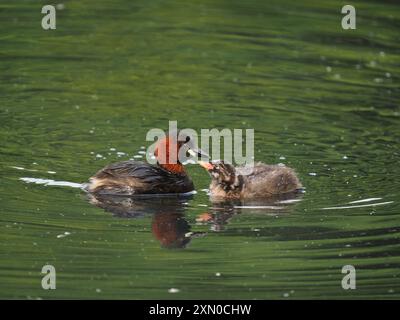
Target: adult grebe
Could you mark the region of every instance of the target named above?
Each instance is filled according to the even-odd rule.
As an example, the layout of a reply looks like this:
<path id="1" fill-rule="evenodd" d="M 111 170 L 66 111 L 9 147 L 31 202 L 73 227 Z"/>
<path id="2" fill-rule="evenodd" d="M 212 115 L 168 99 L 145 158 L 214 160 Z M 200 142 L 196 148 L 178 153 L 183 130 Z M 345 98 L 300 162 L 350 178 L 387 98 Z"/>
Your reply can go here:
<path id="1" fill-rule="evenodd" d="M 185 152 L 193 156 L 199 157 L 208 156 L 195 146 L 190 136 L 186 136 L 183 142 L 178 140 L 179 131 L 171 133 L 164 138 L 158 141 L 154 154 L 157 159 L 157 164 L 150 164 L 145 162 L 129 160 L 110 164 L 99 171 L 91 178 L 87 187 L 87 191 L 91 193 L 118 195 L 168 194 L 177 194 L 186 193 L 194 190 L 193 182 L 187 174 L 182 164 L 179 160 L 179 152 Z"/>

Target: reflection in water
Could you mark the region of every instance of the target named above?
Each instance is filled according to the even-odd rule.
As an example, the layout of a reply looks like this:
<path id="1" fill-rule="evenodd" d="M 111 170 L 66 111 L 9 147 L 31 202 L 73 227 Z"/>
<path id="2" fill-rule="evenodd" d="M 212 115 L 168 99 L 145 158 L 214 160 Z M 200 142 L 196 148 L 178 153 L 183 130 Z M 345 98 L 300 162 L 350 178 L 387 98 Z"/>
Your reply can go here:
<path id="1" fill-rule="evenodd" d="M 113 214 L 114 216 L 122 218 L 135 218 L 148 215 L 152 215 L 152 224 L 151 228 L 154 237 L 161 243 L 162 247 L 169 248 L 185 248 L 190 242 L 192 238 L 202 236 L 206 233 L 198 232 L 191 232 L 191 227 L 185 218 L 185 204 L 189 197 L 169 196 L 163 196 L 156 198 L 147 196 L 129 197 L 98 195 L 88 194 L 89 202 Z"/>
<path id="2" fill-rule="evenodd" d="M 161 244 L 165 248 L 185 248 L 190 242 L 192 238 L 204 236 L 205 232 L 191 232 L 191 226 L 185 218 L 185 203 L 193 196 L 178 197 L 180 196 L 161 196 L 156 198 L 147 196 L 128 197 L 88 194 L 89 202 L 94 205 L 112 213 L 114 216 L 122 218 L 136 218 L 148 215 L 152 215 L 152 223 L 151 228 L 153 235 Z M 234 215 L 244 213 L 257 213 L 277 215 L 281 215 L 288 214 L 293 208 L 296 203 L 301 200 L 302 194 L 296 193 L 292 193 L 263 199 L 255 199 L 243 201 L 239 200 L 234 200 L 219 202 L 213 202 L 208 211 L 197 216 L 196 222 L 204 224 L 210 224 L 210 230 L 218 232 L 224 230 L 228 222 Z"/>
<path id="3" fill-rule="evenodd" d="M 185 220 L 183 212 L 166 212 L 162 213 L 157 213 L 153 216 L 152 225 L 152 232 L 155 237 L 159 240 L 162 246 L 166 248 L 185 248 L 192 238 L 200 236 L 205 235 L 205 233 L 199 232 L 190 232 L 191 228 L 187 220 Z"/>
<path id="4" fill-rule="evenodd" d="M 265 215 L 282 215 L 290 213 L 296 203 L 300 201 L 304 193 L 294 192 L 296 193 L 289 193 L 261 199 L 241 200 L 213 201 L 209 211 L 201 214 L 196 219 L 197 222 L 211 224 L 210 230 L 215 231 L 221 231 L 225 230 L 225 226 L 234 215 L 243 213 L 250 214 L 254 214 L 261 213 Z"/>

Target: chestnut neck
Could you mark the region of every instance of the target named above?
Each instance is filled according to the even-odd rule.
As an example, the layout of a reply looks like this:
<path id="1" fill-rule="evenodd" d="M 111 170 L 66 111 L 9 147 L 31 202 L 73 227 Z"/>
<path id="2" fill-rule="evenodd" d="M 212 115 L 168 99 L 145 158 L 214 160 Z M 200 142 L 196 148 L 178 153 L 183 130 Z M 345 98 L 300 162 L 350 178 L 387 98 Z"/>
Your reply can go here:
<path id="1" fill-rule="evenodd" d="M 165 163 L 167 164 L 162 164 L 158 163 L 159 166 L 170 172 L 177 174 L 184 174 L 186 173 L 184 168 L 182 164 L 181 163 L 171 164 Z"/>
<path id="2" fill-rule="evenodd" d="M 158 165 L 168 171 L 177 174 L 186 174 L 183 166 L 178 160 L 178 154 L 180 146 L 168 137 L 163 139 L 159 142 L 157 147 L 155 151 L 155 155 L 158 161 Z"/>

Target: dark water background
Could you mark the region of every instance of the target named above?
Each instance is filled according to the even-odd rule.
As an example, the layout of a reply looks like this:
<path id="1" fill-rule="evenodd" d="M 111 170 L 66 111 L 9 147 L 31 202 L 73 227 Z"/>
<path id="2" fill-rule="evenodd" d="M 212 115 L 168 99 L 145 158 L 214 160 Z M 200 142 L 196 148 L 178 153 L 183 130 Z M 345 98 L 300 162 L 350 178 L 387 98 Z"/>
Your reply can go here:
<path id="1" fill-rule="evenodd" d="M 357 29 L 344 31 L 340 26 L 342 1 L 65 1 L 57 12 L 57 31 L 44 31 L 40 26 L 42 1 L 1 1 L 0 9 L 0 298 L 197 298 L 201 299 L 400 298 L 400 190 L 400 107 L 400 6 L 394 1 L 356 1 Z M 146 146 L 145 135 L 150 128 L 167 128 L 169 120 L 177 120 L 180 127 L 201 128 L 253 128 L 255 132 L 255 159 L 268 163 L 284 163 L 296 169 L 307 191 L 300 201 L 261 208 L 226 208 L 211 204 L 205 191 L 209 183 L 207 172 L 194 165 L 188 165 L 187 170 L 195 182 L 197 193 L 192 199 L 173 201 L 158 199 L 153 202 L 125 200 L 121 203 L 90 201 L 112 210 L 107 211 L 90 203 L 82 191 L 71 187 L 26 183 L 20 178 L 35 178 L 81 183 L 109 162 L 130 159 Z M 41 289 L 41 267 L 46 264 L 53 264 L 57 271 L 57 290 Z M 344 291 L 341 286 L 342 266 L 352 264 L 357 269 L 357 290 Z M 213 218 L 207 223 L 199 221 L 199 216 Z"/>

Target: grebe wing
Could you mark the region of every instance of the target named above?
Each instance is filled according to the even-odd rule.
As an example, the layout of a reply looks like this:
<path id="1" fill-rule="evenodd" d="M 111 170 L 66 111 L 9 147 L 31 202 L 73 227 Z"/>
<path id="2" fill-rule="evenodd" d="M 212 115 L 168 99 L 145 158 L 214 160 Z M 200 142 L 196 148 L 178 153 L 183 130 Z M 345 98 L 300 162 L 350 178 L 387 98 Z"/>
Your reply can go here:
<path id="1" fill-rule="evenodd" d="M 144 181 L 158 179 L 169 175 L 170 173 L 166 170 L 156 165 L 152 165 L 144 162 L 134 161 L 128 160 L 130 161 L 124 161 L 111 164 L 100 170 L 96 175 L 97 178 L 105 178 L 111 176 L 117 178 L 136 178 Z"/>

